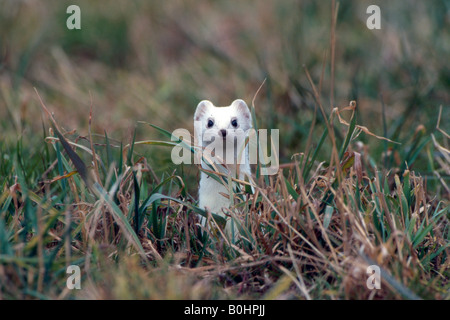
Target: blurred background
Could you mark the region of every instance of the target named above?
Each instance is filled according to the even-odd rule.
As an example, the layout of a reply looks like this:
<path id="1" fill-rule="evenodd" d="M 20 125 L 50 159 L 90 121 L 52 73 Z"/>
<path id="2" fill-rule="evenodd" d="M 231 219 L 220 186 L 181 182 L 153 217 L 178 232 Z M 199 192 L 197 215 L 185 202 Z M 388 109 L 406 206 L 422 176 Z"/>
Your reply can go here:
<path id="1" fill-rule="evenodd" d="M 144 121 L 171 131 L 177 128 L 193 129 L 193 114 L 199 101 L 207 98 L 217 105 L 228 105 L 236 98 L 244 99 L 249 107 L 260 85 L 266 80 L 255 100 L 256 115 L 259 128 L 280 128 L 281 162 L 290 162 L 292 154 L 304 152 L 316 104 L 305 70 L 309 71 L 314 84 L 320 89 L 321 101 L 328 116 L 333 107 L 346 107 L 350 100 L 357 100 L 359 123 L 374 133 L 402 143 L 395 145 L 361 133 L 358 139 L 375 163 L 391 168 L 404 166 L 404 161 L 416 146 L 418 134 L 429 138 L 431 132 L 440 140 L 440 133 L 435 130 L 439 109 L 442 104 L 441 128 L 449 133 L 450 79 L 450 1 L 336 1 L 337 17 L 335 37 L 334 90 L 331 94 L 331 43 L 332 1 L 177 1 L 76 1 L 0 0 L 0 126 L 2 163 L 11 145 L 16 145 L 18 140 L 27 145 L 30 156 L 42 152 L 40 146 L 48 133 L 49 123 L 42 112 L 34 88 L 36 88 L 61 127 L 73 137 L 87 136 L 91 103 L 93 107 L 92 131 L 101 139 L 105 132 L 116 144 L 129 142 L 136 128 L 136 141 L 162 138 L 156 130 L 137 121 Z M 162 147 L 140 146 L 135 150 L 146 156 L 155 171 L 171 171 L 170 150 Z M 413 162 L 407 164 L 426 175 L 433 170 L 434 147 L 430 140 Z M 77 4 L 81 10 L 81 30 L 69 30 L 66 26 L 67 6 Z M 374 3 L 381 8 L 381 30 L 368 30 L 366 8 Z M 312 139 L 313 145 L 317 143 L 325 127 L 319 111 Z M 347 128 L 336 121 L 337 139 L 343 140 Z M 329 155 L 323 153 L 321 160 L 329 160 Z"/>

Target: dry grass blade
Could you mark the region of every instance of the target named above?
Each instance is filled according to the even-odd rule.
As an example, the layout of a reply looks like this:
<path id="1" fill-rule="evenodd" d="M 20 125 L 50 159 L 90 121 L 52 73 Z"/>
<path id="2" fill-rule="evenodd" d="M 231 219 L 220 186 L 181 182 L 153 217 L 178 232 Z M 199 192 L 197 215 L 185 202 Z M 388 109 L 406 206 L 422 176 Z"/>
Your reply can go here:
<path id="1" fill-rule="evenodd" d="M 340 110 L 338 108 L 334 108 L 332 113 L 337 115 L 340 123 L 347 126 L 350 126 L 350 124 L 342 118 L 340 114 L 344 111 L 346 111 L 350 110 L 354 113 L 356 109 L 356 103 L 355 101 L 351 101 L 349 105 Z M 401 143 L 391 140 L 385 137 L 379 136 L 369 131 L 367 127 L 359 125 L 356 125 L 356 128 L 365 133 L 378 139 L 385 140 L 389 142 L 397 144 L 401 144 Z"/>
<path id="2" fill-rule="evenodd" d="M 442 112 L 442 107 L 443 109 L 442 104 L 439 109 L 438 120 L 436 125 L 436 129 L 440 131 L 443 135 L 449 139 L 450 139 L 450 135 L 440 128 L 440 124 Z"/>
<path id="3" fill-rule="evenodd" d="M 79 156 L 73 150 L 70 145 L 61 133 L 59 128 L 53 116 L 46 107 L 41 98 L 36 88 L 35 87 L 35 91 L 39 99 L 41 106 L 48 116 L 51 121 L 54 128 L 57 136 L 64 148 L 76 169 L 88 188 L 92 188 L 92 183 L 86 166 Z"/>

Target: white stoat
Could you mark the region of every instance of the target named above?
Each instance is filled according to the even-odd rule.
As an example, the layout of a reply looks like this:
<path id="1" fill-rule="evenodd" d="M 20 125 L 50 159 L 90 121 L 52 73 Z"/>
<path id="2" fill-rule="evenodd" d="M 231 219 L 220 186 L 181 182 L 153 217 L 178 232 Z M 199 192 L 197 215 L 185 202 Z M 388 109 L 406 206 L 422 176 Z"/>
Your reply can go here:
<path id="1" fill-rule="evenodd" d="M 214 166 L 222 173 L 241 180 L 245 180 L 245 175 L 251 175 L 248 151 L 248 145 L 245 147 L 245 139 L 248 135 L 249 131 L 252 127 L 252 119 L 250 111 L 246 103 L 240 99 L 236 99 L 230 106 L 222 107 L 216 107 L 209 100 L 204 100 L 199 103 L 195 112 L 194 119 L 194 124 L 196 144 L 203 148 L 203 156 L 209 154 L 213 156 Z M 220 193 L 229 195 L 228 188 L 205 173 L 201 172 L 199 187 L 199 207 L 225 217 L 222 208 L 230 208 L 231 200 Z M 202 168 L 208 170 L 214 170 L 203 161 L 202 162 Z M 218 146 L 223 146 L 223 153 L 219 148 L 214 148 Z M 230 230 L 228 221 L 226 231 Z M 201 219 L 204 225 L 205 220 Z"/>

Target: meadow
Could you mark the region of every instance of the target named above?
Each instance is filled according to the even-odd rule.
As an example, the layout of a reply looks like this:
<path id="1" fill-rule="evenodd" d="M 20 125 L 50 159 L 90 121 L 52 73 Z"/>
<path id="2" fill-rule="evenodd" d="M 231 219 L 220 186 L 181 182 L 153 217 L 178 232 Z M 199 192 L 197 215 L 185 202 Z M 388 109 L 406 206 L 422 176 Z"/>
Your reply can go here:
<path id="1" fill-rule="evenodd" d="M 448 1 L 296 1 L 115 1 L 113 6 L 90 1 L 0 1 L 0 299 L 450 299 L 450 67 L 450 5 Z M 251 107 L 255 128 L 280 129 L 280 170 L 274 175 L 261 175 L 261 165 L 253 165 L 254 192 L 244 183 L 232 193 L 235 205 L 228 211 L 241 233 L 234 238 L 222 233 L 223 220 L 209 216 L 218 228 L 205 229 L 197 222 L 206 212 L 198 207 L 199 166 L 172 163 L 173 130 L 184 127 L 193 133 L 193 115 L 198 102 L 206 98 L 217 105 L 227 105 L 239 97 Z M 73 3 L 81 8 L 81 30 L 68 30 L 66 8 Z M 375 3 L 381 8 L 381 29 L 368 30 L 366 8 Z M 71 264 L 81 268 L 81 289 L 69 289 L 66 270 Z M 369 289 L 367 267 L 376 265 L 381 273 L 381 289 Z"/>

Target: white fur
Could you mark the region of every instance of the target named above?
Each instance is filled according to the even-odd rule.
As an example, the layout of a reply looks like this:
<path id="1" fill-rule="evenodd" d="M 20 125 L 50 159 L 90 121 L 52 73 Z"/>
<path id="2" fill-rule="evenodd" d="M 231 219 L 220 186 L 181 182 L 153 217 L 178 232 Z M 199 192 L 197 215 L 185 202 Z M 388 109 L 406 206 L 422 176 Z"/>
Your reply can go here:
<path id="1" fill-rule="evenodd" d="M 227 130 L 227 135 L 228 143 L 232 142 L 236 135 L 237 130 L 240 129 L 247 134 L 252 125 L 252 121 L 251 114 L 246 104 L 243 100 L 237 99 L 230 106 L 224 107 L 216 107 L 210 101 L 206 100 L 201 101 L 198 105 L 194 117 L 194 121 L 196 136 L 196 144 L 204 148 L 208 146 L 211 142 L 205 141 L 205 134 L 209 132 L 215 134 L 219 134 L 221 130 Z M 201 172 L 199 187 L 199 207 L 208 210 L 213 213 L 226 217 L 223 212 L 223 208 L 229 208 L 232 204 L 230 200 L 219 193 L 229 195 L 228 188 L 203 172 Z M 234 148 L 234 159 L 232 164 L 227 164 L 224 166 L 219 163 L 214 163 L 219 172 L 229 175 L 234 178 L 245 179 L 245 175 L 251 175 L 248 153 L 248 145 L 243 153 L 243 143 L 245 143 L 245 139 L 238 140 Z M 202 168 L 208 170 L 212 170 L 207 164 L 202 161 Z M 214 125 L 210 128 L 207 127 L 209 118 L 214 121 Z M 237 119 L 238 127 L 233 127 L 231 121 Z M 231 223 L 227 222 L 227 231 L 231 230 L 229 224 Z M 238 162 L 236 155 L 243 157 Z M 225 157 L 227 163 L 230 161 Z M 223 141 L 225 146 L 227 141 Z M 201 223 L 205 223 L 204 218 Z"/>

